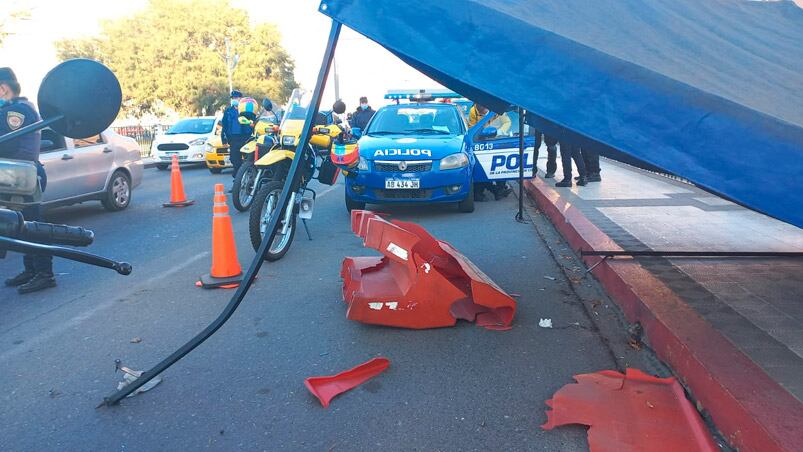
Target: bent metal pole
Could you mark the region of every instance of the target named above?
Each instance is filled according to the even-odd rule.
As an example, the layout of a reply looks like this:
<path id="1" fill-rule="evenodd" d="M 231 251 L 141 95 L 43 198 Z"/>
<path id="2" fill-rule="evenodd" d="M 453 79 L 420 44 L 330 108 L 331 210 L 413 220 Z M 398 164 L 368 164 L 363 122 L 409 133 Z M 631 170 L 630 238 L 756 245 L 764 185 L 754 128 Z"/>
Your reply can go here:
<path id="1" fill-rule="evenodd" d="M 151 369 L 145 372 L 133 382 L 105 398 L 99 406 L 107 406 L 114 405 L 178 361 L 210 337 L 231 317 L 242 301 L 252 284 L 274 239 L 279 225 L 278 221 L 281 215 L 272 215 L 267 229 L 268 233 L 263 239 L 254 259 L 247 271 L 242 282 L 221 314 L 210 325 L 184 345 Z M 300 174 L 298 168 L 311 134 L 315 115 L 319 109 L 324 88 L 328 76 L 341 28 L 341 24 L 333 20 L 325 52 L 309 108 L 306 114 L 305 122 L 287 178 L 280 197 L 278 212 L 284 212 L 287 206 L 291 194 L 297 190 L 300 183 Z"/>

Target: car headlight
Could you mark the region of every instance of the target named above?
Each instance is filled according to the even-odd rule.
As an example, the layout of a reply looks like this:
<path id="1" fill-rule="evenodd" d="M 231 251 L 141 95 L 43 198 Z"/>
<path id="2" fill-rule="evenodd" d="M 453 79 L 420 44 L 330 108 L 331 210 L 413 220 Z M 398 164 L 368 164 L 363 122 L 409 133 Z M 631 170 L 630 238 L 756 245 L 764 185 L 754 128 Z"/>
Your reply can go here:
<path id="1" fill-rule="evenodd" d="M 282 136 L 282 145 L 287 146 L 291 146 L 295 145 L 295 140 L 296 140 L 295 136 L 289 135 L 285 135 L 287 136 Z"/>
<path id="2" fill-rule="evenodd" d="M 440 165 L 441 170 L 455 169 L 460 168 L 467 166 L 469 162 L 468 158 L 466 154 L 462 152 L 458 153 L 452 154 L 445 157 L 441 160 Z"/>
<path id="3" fill-rule="evenodd" d="M 359 162 L 357 168 L 358 170 L 367 171 L 369 168 L 368 161 L 363 157 L 359 157 Z"/>
<path id="4" fill-rule="evenodd" d="M 188 143 L 191 146 L 196 146 L 206 144 L 207 140 L 207 138 L 200 138 L 193 140 Z"/>

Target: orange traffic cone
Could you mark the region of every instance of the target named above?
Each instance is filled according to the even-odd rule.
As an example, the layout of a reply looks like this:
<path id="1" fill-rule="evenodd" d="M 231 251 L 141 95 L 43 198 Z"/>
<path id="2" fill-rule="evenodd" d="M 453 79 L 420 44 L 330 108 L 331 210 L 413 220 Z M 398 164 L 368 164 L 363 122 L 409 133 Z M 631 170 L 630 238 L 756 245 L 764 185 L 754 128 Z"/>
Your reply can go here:
<path id="1" fill-rule="evenodd" d="M 223 184 L 215 184 L 215 190 L 213 212 L 212 269 L 209 274 L 201 276 L 199 283 L 202 288 L 231 287 L 236 287 L 242 279 L 242 271 L 237 257 L 235 240 L 233 234 L 231 219 L 229 215 Z"/>
<path id="2" fill-rule="evenodd" d="M 186 195 L 184 191 L 177 154 L 172 156 L 171 173 L 171 199 L 169 203 L 164 203 L 162 207 L 182 207 L 192 205 L 195 201 L 186 199 Z"/>

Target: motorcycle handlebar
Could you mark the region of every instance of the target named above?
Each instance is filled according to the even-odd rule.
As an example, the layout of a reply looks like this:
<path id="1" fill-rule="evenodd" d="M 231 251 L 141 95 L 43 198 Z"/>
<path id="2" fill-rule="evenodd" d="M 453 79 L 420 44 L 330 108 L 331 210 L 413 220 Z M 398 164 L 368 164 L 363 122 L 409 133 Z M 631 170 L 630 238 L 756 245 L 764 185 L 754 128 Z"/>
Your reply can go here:
<path id="1" fill-rule="evenodd" d="M 27 241 L 43 243 L 49 243 L 73 246 L 88 246 L 92 244 L 94 239 L 94 235 L 93 231 L 80 227 L 33 221 L 25 221 L 19 238 Z"/>
<path id="2" fill-rule="evenodd" d="M 0 236 L 34 242 L 75 246 L 88 246 L 94 241 L 93 231 L 80 227 L 34 221 L 25 221 L 21 213 L 6 209 L 0 209 Z"/>

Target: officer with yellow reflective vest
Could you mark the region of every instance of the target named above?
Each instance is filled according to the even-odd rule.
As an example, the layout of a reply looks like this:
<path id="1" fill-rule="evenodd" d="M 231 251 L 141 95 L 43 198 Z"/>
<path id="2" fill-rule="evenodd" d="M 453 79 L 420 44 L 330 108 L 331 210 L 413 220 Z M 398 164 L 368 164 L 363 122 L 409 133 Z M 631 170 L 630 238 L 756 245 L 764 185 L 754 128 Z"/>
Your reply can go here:
<path id="1" fill-rule="evenodd" d="M 253 127 L 250 123 L 244 124 L 240 122 L 240 112 L 238 107 L 243 96 L 241 92 L 234 89 L 231 93 L 230 107 L 225 110 L 222 120 L 221 140 L 223 144 L 229 144 L 230 160 L 234 168 L 233 177 L 237 172 L 242 162 L 240 151 L 241 147 L 248 141 L 253 131 Z"/>

